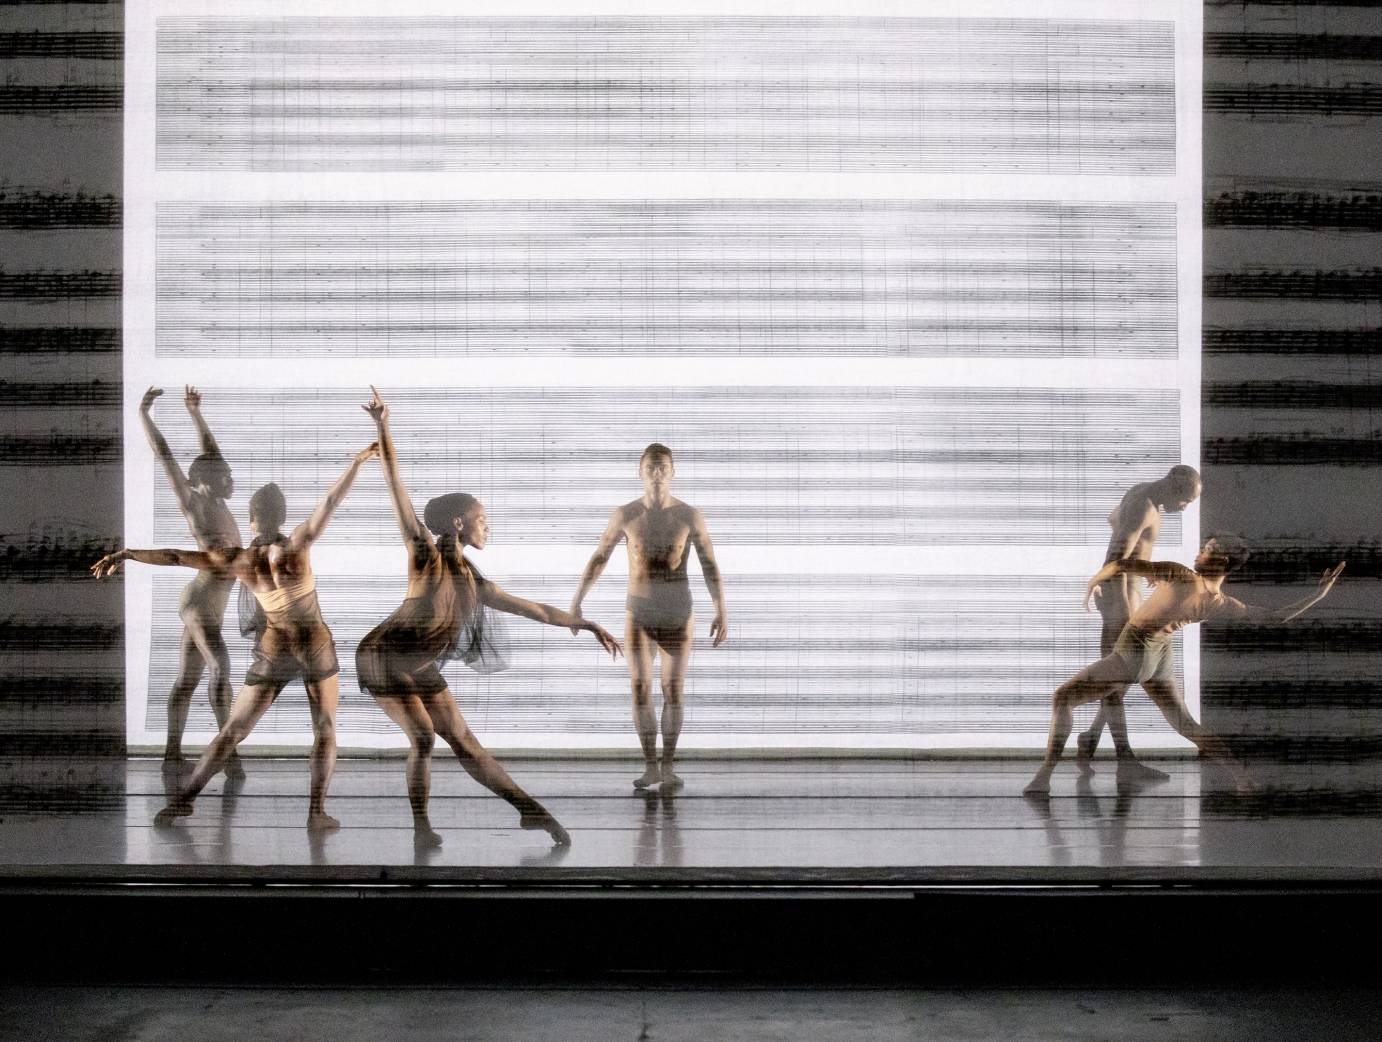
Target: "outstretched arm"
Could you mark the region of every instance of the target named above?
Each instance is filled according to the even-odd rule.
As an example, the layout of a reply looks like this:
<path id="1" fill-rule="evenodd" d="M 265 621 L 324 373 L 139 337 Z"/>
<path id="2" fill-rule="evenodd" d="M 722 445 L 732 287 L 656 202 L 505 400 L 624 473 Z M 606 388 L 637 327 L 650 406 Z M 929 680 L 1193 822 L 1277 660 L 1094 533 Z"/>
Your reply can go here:
<path id="1" fill-rule="evenodd" d="M 140 420 L 152 450 L 162 466 L 182 510 L 189 523 L 194 523 L 191 514 L 191 489 L 165 438 L 152 420 L 151 409 L 154 401 L 164 393 L 161 388 L 150 387 L 143 396 L 139 409 Z"/>
<path id="2" fill-rule="evenodd" d="M 201 397 L 200 391 L 195 386 L 185 385 L 185 405 L 191 419 L 199 435 L 201 454 L 223 456 L 218 445 L 200 411 Z"/>
<path id="3" fill-rule="evenodd" d="M 307 548 L 316 541 L 353 484 L 362 465 L 379 453 L 378 443 L 372 443 L 368 447 L 357 454 L 345 471 L 314 510 L 311 515 L 296 528 L 287 540 L 289 548 L 299 550 Z"/>
<path id="4" fill-rule="evenodd" d="M 548 604 L 526 600 L 508 593 L 494 583 L 486 581 L 478 584 L 481 602 L 491 609 L 526 618 L 548 625 L 570 627 L 574 633 L 585 630 L 593 633 L 600 644 L 615 657 L 622 649 L 617 640 L 598 624 Z"/>
<path id="5" fill-rule="evenodd" d="M 584 598 L 602 573 L 615 549 L 624 536 L 624 517 L 622 507 L 613 512 L 595 550 L 584 569 L 580 578 L 578 588 L 571 601 L 570 614 L 575 617 L 580 618 L 582 614 L 582 606 Z M 579 633 L 579 627 L 572 626 L 572 634 Z"/>
<path id="6" fill-rule="evenodd" d="M 361 407 L 376 423 L 379 452 L 399 528 L 405 542 L 430 541 L 429 534 L 418 518 L 400 474 L 396 452 L 388 424 L 389 409 L 380 397 L 376 389 L 371 385 L 372 397 L 369 403 Z"/>
<path id="7" fill-rule="evenodd" d="M 1300 600 L 1278 608 L 1267 608 L 1245 604 L 1232 598 L 1226 598 L 1230 608 L 1214 616 L 1220 618 L 1231 618 L 1251 622 L 1272 623 L 1283 623 L 1295 619 L 1324 598 L 1330 591 L 1345 567 L 1345 562 L 1341 562 L 1335 567 L 1325 570 L 1315 591 Z"/>
<path id="8" fill-rule="evenodd" d="M 93 565 L 90 569 L 94 577 L 98 579 L 114 574 L 122 562 L 129 560 L 151 565 L 188 567 L 200 570 L 233 573 L 239 556 L 243 551 L 238 548 L 208 551 L 199 551 L 176 549 L 131 549 L 127 548 L 105 556 Z"/>
<path id="9" fill-rule="evenodd" d="M 701 512 L 694 509 L 692 518 L 691 538 L 699 560 L 707 587 L 715 607 L 715 614 L 710 631 L 712 647 L 719 646 L 728 637 L 727 616 L 724 603 L 723 584 L 711 541 Z"/>
<path id="10" fill-rule="evenodd" d="M 1117 576 L 1125 574 L 1145 576 L 1159 582 L 1186 581 L 1194 577 L 1194 571 L 1176 562 L 1155 562 L 1132 558 L 1123 558 L 1104 565 L 1088 582 L 1084 602 L 1085 609 L 1089 609 L 1091 599 L 1099 585 Z"/>

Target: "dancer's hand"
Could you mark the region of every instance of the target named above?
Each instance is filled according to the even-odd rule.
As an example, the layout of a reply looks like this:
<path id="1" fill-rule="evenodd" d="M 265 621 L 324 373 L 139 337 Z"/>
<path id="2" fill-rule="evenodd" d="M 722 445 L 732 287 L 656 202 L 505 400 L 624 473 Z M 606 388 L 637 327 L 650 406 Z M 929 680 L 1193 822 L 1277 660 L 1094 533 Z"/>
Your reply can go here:
<path id="1" fill-rule="evenodd" d="M 389 413 L 388 406 L 382 400 L 377 390 L 370 384 L 372 396 L 370 401 L 361 408 L 378 424 L 382 424 L 387 421 Z"/>
<path id="2" fill-rule="evenodd" d="M 1087 585 L 1083 603 L 1084 611 L 1093 611 L 1092 598 L 1101 597 L 1103 596 L 1101 584 L 1092 579 Z"/>
<path id="3" fill-rule="evenodd" d="M 185 395 L 184 399 L 186 408 L 190 413 L 199 410 L 201 402 L 201 393 L 197 388 L 191 385 L 185 385 Z"/>
<path id="4" fill-rule="evenodd" d="M 603 648 L 610 653 L 612 658 L 617 658 L 623 649 L 619 642 L 606 630 L 598 624 L 593 622 L 587 622 L 583 628 L 587 629 L 593 633 Z"/>
<path id="5" fill-rule="evenodd" d="M 728 628 L 727 619 L 724 612 L 717 612 L 711 624 L 710 630 L 710 634 L 712 641 L 712 647 L 717 647 L 727 639 L 728 635 Z"/>
<path id="6" fill-rule="evenodd" d="M 1339 577 L 1345 567 L 1345 562 L 1342 561 L 1333 568 L 1325 570 L 1321 578 L 1319 592 L 1321 596 L 1327 594 Z"/>
<path id="7" fill-rule="evenodd" d="M 118 570 L 120 564 L 129 558 L 128 550 L 121 550 L 105 556 L 91 566 L 90 571 L 97 580 L 113 574 Z"/>
<path id="8" fill-rule="evenodd" d="M 363 464 L 371 459 L 375 458 L 379 455 L 380 447 L 378 442 L 373 442 L 354 456 L 356 464 Z"/>
<path id="9" fill-rule="evenodd" d="M 164 393 L 161 388 L 151 386 L 146 391 L 141 401 L 139 409 L 141 413 L 148 414 L 155 400 Z"/>

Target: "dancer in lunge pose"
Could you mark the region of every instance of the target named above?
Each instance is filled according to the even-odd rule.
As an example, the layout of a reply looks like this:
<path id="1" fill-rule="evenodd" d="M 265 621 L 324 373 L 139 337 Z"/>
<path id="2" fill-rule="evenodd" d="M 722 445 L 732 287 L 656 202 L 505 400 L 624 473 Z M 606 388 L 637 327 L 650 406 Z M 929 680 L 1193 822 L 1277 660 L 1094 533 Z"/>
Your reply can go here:
<path id="1" fill-rule="evenodd" d="M 401 533 L 408 552 L 408 591 L 402 606 L 361 640 L 356 657 L 359 683 L 410 739 L 406 776 L 417 844 L 426 848 L 442 841 L 431 825 L 428 812 L 431 753 L 437 735 L 451 747 L 465 770 L 477 781 L 518 809 L 520 828 L 546 830 L 557 845 L 570 844 L 569 834 L 539 802 L 519 787 L 474 735 L 458 708 L 437 663 L 458 657 L 483 673 L 505 668 L 486 628 L 485 609 L 512 614 L 550 625 L 591 631 L 604 649 L 617 656 L 619 645 L 605 629 L 554 607 L 517 598 L 483 577 L 464 555 L 464 547 L 485 548 L 489 526 L 483 505 L 469 494 L 454 493 L 429 500 L 419 521 L 399 471 L 397 455 L 388 424 L 389 409 L 372 386 L 373 397 L 363 408 L 376 423 L 383 467 Z"/>
<path id="2" fill-rule="evenodd" d="M 672 767 L 682 726 L 684 680 L 694 643 L 694 615 L 686 564 L 694 547 L 716 612 L 708 633 L 716 648 L 729 636 L 722 581 L 710 538 L 701 512 L 669 494 L 675 471 L 671 449 L 657 442 L 645 449 L 638 464 L 645 495 L 614 510 L 597 547 L 584 570 L 570 608 L 579 617 L 584 598 L 603 571 L 620 540 L 627 540 L 629 567 L 626 622 L 626 655 L 631 677 L 634 722 L 645 762 L 645 772 L 632 783 L 640 789 L 659 784 L 664 792 L 674 791 L 684 784 Z M 660 765 L 657 752 L 658 720 L 651 699 L 654 655 L 661 653 L 662 727 L 663 748 Z"/>
<path id="3" fill-rule="evenodd" d="M 308 553 L 357 477 L 361 465 L 379 452 L 375 444 L 358 453 L 313 513 L 286 537 L 280 532 L 287 515 L 284 498 L 277 484 L 263 486 L 250 498 L 249 521 L 255 537 L 249 547 L 205 551 L 124 549 L 101 559 L 91 569 L 98 579 L 115 572 L 123 561 L 132 560 L 147 564 L 189 567 L 238 580 L 251 591 L 265 613 L 265 625 L 256 644 L 256 654 L 224 726 L 209 745 L 187 782 L 155 818 L 155 824 L 168 825 L 177 817 L 192 814 L 194 799 L 247 735 L 290 681 L 301 678 L 307 691 L 314 736 L 310 762 L 311 777 L 307 828 L 315 830 L 335 830 L 340 823 L 325 812 L 326 793 L 336 756 L 335 716 L 339 695 L 338 663 L 333 638 L 321 615 Z"/>
<path id="4" fill-rule="evenodd" d="M 1164 512 L 1181 513 L 1200 496 L 1202 485 L 1198 471 L 1187 465 L 1176 465 L 1162 479 L 1133 486 L 1109 515 L 1111 531 L 1104 564 L 1127 558 L 1149 560 L 1158 537 Z M 1123 690 L 1102 699 L 1091 726 L 1077 737 L 1077 762 L 1083 773 L 1092 772 L 1091 762 L 1107 721 L 1116 752 L 1118 781 L 1134 784 L 1168 780 L 1169 775 L 1142 764 L 1134 754 L 1127 737 Z M 1099 654 L 1107 656 L 1142 597 L 1135 576 L 1125 571 L 1095 589 L 1095 602 L 1102 619 Z"/>
<path id="5" fill-rule="evenodd" d="M 1085 606 L 1099 584 L 1124 574 L 1150 577 L 1157 584 L 1147 599 L 1137 607 L 1107 656 L 1087 667 L 1059 687 L 1053 695 L 1052 721 L 1045 760 L 1024 792 L 1035 797 L 1049 794 L 1050 778 L 1060 758 L 1071 729 L 1074 706 L 1099 700 L 1136 682 L 1141 685 L 1173 728 L 1208 757 L 1228 767 L 1241 794 L 1257 789 L 1243 765 L 1233 757 L 1225 741 L 1204 728 L 1191 715 L 1174 683 L 1173 632 L 1189 624 L 1222 619 L 1281 623 L 1295 618 L 1326 596 L 1344 568 L 1343 562 L 1324 572 L 1315 593 L 1295 603 L 1275 609 L 1250 606 L 1221 592 L 1226 577 L 1248 558 L 1246 547 L 1235 536 L 1208 539 L 1197 556 L 1193 570 L 1176 563 L 1125 558 L 1105 565 L 1088 583 Z"/>
<path id="6" fill-rule="evenodd" d="M 184 626 L 179 645 L 179 669 L 167 702 L 167 734 L 163 761 L 168 765 L 182 764 L 182 740 L 193 694 L 203 675 L 207 675 L 209 699 L 218 727 L 225 725 L 231 705 L 228 650 L 222 635 L 223 616 L 234 579 L 208 571 L 199 572 L 181 592 L 178 612 Z M 200 410 L 201 394 L 195 387 L 186 386 L 184 402 L 200 438 L 201 454 L 192 461 L 185 476 L 150 414 L 154 402 L 164 391 L 151 386 L 142 398 L 138 414 L 152 450 L 162 466 L 200 551 L 240 547 L 242 534 L 225 502 L 234 492 L 233 476 Z M 238 757 L 232 754 L 224 766 L 228 777 L 244 777 Z"/>

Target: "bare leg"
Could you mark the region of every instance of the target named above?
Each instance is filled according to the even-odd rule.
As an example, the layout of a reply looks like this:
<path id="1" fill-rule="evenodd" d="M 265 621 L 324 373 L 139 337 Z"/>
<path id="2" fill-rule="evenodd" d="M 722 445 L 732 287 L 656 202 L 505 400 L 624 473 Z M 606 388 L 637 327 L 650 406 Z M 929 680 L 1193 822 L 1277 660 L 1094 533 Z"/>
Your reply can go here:
<path id="1" fill-rule="evenodd" d="M 660 776 L 662 791 L 667 792 L 682 788 L 685 782 L 673 771 L 673 763 L 684 719 L 683 697 L 684 681 L 694 645 L 694 616 L 687 620 L 685 630 L 675 638 L 668 638 L 666 634 L 659 634 L 662 699 L 661 731 L 663 742 Z"/>
<path id="2" fill-rule="evenodd" d="M 210 620 L 189 613 L 184 618 L 186 633 L 194 642 L 207 667 L 208 694 L 211 707 L 219 728 L 223 728 L 229 717 L 232 696 L 229 679 L 230 665 L 228 651 L 221 633 L 219 618 Z M 233 750 L 224 768 L 227 778 L 242 779 L 246 775 L 237 753 Z M 184 706 L 182 719 L 185 725 L 186 710 Z"/>
<path id="3" fill-rule="evenodd" d="M 517 785 L 493 756 L 483 747 L 462 716 L 449 689 L 445 689 L 427 697 L 423 703 L 437 733 L 454 751 L 463 767 L 472 778 L 513 805 L 520 813 L 520 827 L 526 829 L 541 829 L 548 832 L 557 846 L 570 845 L 570 835 L 541 804 Z"/>
<path id="4" fill-rule="evenodd" d="M 1121 729 L 1122 743 L 1127 746 L 1125 716 L 1123 715 L 1121 701 L 1115 708 L 1108 699 L 1100 702 L 1090 726 L 1076 738 L 1076 759 L 1081 773 L 1092 773 L 1092 762 L 1106 724 L 1110 726 L 1117 748 Z M 1118 637 L 1127 621 L 1127 616 L 1120 607 L 1106 606 L 1100 601 L 1101 628 L 1100 637 L 1100 656 L 1105 657 L 1111 654 Z"/>
<path id="5" fill-rule="evenodd" d="M 438 847 L 442 842 L 440 835 L 431 826 L 428 810 L 431 756 L 435 740 L 435 731 L 430 717 L 420 698 L 415 693 L 402 697 L 376 697 L 377 704 L 406 734 L 410 741 L 406 770 L 407 792 L 413 818 L 416 844 L 427 848 Z"/>
<path id="6" fill-rule="evenodd" d="M 627 613 L 625 653 L 630 673 L 633 704 L 633 719 L 645 763 L 645 772 L 633 783 L 635 788 L 641 789 L 661 782 L 661 775 L 657 758 L 658 721 L 652 705 L 651 690 L 655 644 L 634 620 L 632 613 Z"/>
<path id="7" fill-rule="evenodd" d="M 1125 687 L 1116 694 L 1109 695 L 1102 701 L 1100 711 L 1106 715 L 1110 732 L 1113 738 L 1117 757 L 1117 781 L 1124 785 L 1142 785 L 1167 781 L 1170 776 L 1141 762 L 1133 752 L 1128 740 L 1124 702 L 1128 688 Z"/>
<path id="8" fill-rule="evenodd" d="M 168 825 L 177 817 L 191 815 L 193 808 L 193 801 L 210 779 L 220 770 L 235 748 L 250 732 L 277 697 L 282 687 L 267 685 L 243 685 L 233 704 L 227 723 L 207 747 L 188 781 L 155 818 L 155 825 Z"/>
<path id="9" fill-rule="evenodd" d="M 1234 756 L 1224 740 L 1206 729 L 1193 718 L 1174 683 L 1152 680 L 1147 680 L 1143 687 L 1171 726 L 1181 735 L 1195 744 L 1206 757 L 1219 763 L 1227 769 L 1234 778 L 1237 791 L 1241 794 L 1250 794 L 1258 791 L 1258 787 L 1244 765 Z"/>
<path id="10" fill-rule="evenodd" d="M 193 694 L 200 681 L 205 669 L 205 659 L 191 628 L 185 625 L 179 642 L 179 665 L 178 674 L 169 693 L 167 703 L 167 734 L 163 759 L 166 764 L 174 764 L 183 761 L 182 740 Z"/>
<path id="11" fill-rule="evenodd" d="M 309 807 L 306 825 L 309 830 L 334 831 L 340 827 L 340 822 L 325 812 L 326 794 L 336 761 L 335 717 L 339 699 L 339 673 L 321 680 L 305 683 L 314 733 L 314 741 L 310 756 L 310 778 Z"/>
<path id="12" fill-rule="evenodd" d="M 1044 795 L 1048 793 L 1050 777 L 1059 761 L 1073 725 L 1073 709 L 1078 705 L 1100 700 L 1120 686 L 1125 686 L 1129 679 L 1126 665 L 1120 657 L 1110 655 L 1087 667 L 1059 687 L 1052 696 L 1052 718 L 1045 759 L 1032 780 L 1024 790 L 1026 795 Z"/>

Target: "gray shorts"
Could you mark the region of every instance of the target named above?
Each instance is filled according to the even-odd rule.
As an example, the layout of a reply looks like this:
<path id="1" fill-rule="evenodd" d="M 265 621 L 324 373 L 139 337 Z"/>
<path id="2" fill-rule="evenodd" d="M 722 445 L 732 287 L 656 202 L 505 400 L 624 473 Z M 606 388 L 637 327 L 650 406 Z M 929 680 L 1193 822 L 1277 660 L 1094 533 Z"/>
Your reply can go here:
<path id="1" fill-rule="evenodd" d="M 1123 659 L 1132 675 L 1133 682 L 1143 683 L 1149 680 L 1173 684 L 1175 673 L 1175 657 L 1173 641 L 1169 636 L 1156 636 L 1147 634 L 1129 625 L 1124 627 L 1114 645 L 1113 652 Z"/>

